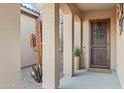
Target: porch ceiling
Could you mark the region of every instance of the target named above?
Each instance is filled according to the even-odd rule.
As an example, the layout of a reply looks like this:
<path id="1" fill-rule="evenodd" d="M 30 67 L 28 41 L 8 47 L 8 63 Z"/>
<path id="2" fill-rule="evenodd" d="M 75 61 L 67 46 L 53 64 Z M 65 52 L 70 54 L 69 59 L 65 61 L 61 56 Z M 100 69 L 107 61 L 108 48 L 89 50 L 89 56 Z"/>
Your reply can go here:
<path id="1" fill-rule="evenodd" d="M 76 4 L 81 11 L 89 11 L 100 10 L 111 9 L 115 7 L 117 5 L 114 3 L 78 3 Z"/>

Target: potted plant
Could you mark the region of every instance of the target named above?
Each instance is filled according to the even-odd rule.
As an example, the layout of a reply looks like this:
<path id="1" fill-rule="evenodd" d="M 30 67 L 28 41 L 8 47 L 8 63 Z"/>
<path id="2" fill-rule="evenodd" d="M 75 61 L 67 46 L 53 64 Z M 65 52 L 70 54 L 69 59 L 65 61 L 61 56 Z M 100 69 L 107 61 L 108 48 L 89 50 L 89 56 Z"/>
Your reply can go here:
<path id="1" fill-rule="evenodd" d="M 75 54 L 74 61 L 74 71 L 79 70 L 80 66 L 80 56 L 81 52 L 80 48 L 76 48 L 74 54 Z"/>

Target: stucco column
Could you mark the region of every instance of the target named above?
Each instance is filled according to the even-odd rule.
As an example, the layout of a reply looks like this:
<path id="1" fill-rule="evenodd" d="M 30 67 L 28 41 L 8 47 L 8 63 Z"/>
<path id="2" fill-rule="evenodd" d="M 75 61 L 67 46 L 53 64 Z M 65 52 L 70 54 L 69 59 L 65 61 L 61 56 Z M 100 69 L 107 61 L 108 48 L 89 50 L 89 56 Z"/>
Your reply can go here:
<path id="1" fill-rule="evenodd" d="M 42 80 L 43 78 L 43 83 L 42 87 L 45 88 L 58 88 L 59 84 L 59 64 L 58 59 L 59 43 L 59 9 L 58 4 L 44 4 L 43 7 L 42 14 L 43 30 L 43 62 L 42 67 L 43 76 Z"/>
<path id="2" fill-rule="evenodd" d="M 64 15 L 63 18 L 64 16 L 63 20 L 64 18 L 63 23 L 64 21 L 63 25 L 64 37 L 63 38 L 64 42 L 62 43 L 64 44 L 63 47 L 64 45 L 63 49 L 64 47 L 63 58 L 64 58 L 63 63 L 63 70 L 64 76 L 72 76 L 73 74 L 73 65 L 74 57 L 73 56 L 74 52 L 73 54 L 74 48 L 74 20 L 72 15 L 71 14 L 69 15 Z"/>

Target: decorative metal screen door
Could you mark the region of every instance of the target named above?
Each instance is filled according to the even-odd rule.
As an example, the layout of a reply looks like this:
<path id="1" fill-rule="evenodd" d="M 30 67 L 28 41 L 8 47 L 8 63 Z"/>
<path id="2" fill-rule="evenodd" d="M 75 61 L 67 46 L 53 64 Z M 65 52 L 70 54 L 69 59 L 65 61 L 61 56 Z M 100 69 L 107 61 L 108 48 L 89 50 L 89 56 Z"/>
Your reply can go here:
<path id="1" fill-rule="evenodd" d="M 97 68 L 110 68 L 110 63 L 109 58 L 110 60 L 109 55 L 109 20 L 93 20 L 95 21 L 90 21 L 91 30 L 90 35 L 90 67 Z"/>

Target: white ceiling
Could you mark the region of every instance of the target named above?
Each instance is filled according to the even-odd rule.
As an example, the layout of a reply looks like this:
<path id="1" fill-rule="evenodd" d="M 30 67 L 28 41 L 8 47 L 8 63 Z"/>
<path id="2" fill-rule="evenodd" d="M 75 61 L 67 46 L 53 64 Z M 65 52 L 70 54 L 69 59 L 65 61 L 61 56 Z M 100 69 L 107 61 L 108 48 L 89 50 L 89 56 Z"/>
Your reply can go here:
<path id="1" fill-rule="evenodd" d="M 76 4 L 81 11 L 89 11 L 98 10 L 111 9 L 115 7 L 116 5 L 117 4 L 109 3 L 78 3 Z"/>

